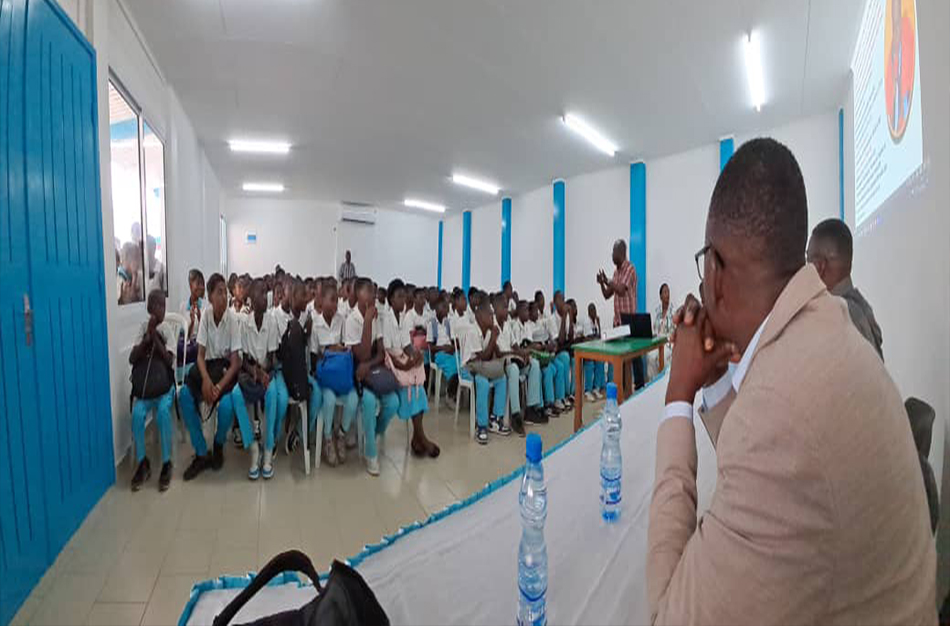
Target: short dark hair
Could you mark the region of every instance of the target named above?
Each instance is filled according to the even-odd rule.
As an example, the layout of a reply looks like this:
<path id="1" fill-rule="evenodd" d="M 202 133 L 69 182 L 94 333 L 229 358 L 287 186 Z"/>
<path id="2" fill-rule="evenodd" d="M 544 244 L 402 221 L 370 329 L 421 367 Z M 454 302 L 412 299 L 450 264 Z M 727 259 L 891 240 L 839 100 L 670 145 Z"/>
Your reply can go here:
<path id="1" fill-rule="evenodd" d="M 812 231 L 812 238 L 826 246 L 828 246 L 835 256 L 840 257 L 850 265 L 853 255 L 853 238 L 850 229 L 845 222 L 837 218 L 830 218 L 818 224 Z"/>
<path id="2" fill-rule="evenodd" d="M 387 300 L 391 304 L 396 292 L 400 290 L 406 291 L 406 286 L 404 282 L 398 278 L 394 278 L 389 284 L 386 290 L 387 296 Z"/>
<path id="3" fill-rule="evenodd" d="M 147 299 L 146 310 L 151 313 L 155 305 L 160 299 L 163 301 L 165 300 L 165 296 L 164 291 L 160 288 L 156 288 L 151 290 L 148 294 Z"/>
<path id="4" fill-rule="evenodd" d="M 363 288 L 367 287 L 372 288 L 373 284 L 371 280 L 365 277 L 360 277 L 355 280 L 355 289 L 357 292 Z M 344 281 L 345 285 L 347 281 Z"/>
<path id="5" fill-rule="evenodd" d="M 804 266 L 808 216 L 806 191 L 800 168 L 792 152 L 783 144 L 771 138 L 756 138 L 745 143 L 732 156 L 720 174 L 710 201 L 709 220 L 745 242 L 743 248 L 747 254 L 768 265 L 775 274 L 788 277 Z"/>
<path id="6" fill-rule="evenodd" d="M 668 284 L 664 282 L 665 283 L 662 283 L 659 289 L 658 294 L 661 294 L 664 287 L 666 287 L 668 290 L 669 288 Z"/>
<path id="7" fill-rule="evenodd" d="M 189 272 L 188 277 L 189 284 L 199 281 L 204 282 L 204 278 L 203 274 L 200 270 L 196 268 L 192 268 Z"/>
<path id="8" fill-rule="evenodd" d="M 213 273 L 209 278 L 206 284 L 207 292 L 209 296 L 214 293 L 215 290 L 218 285 L 223 283 L 226 284 L 223 276 L 219 273 Z"/>

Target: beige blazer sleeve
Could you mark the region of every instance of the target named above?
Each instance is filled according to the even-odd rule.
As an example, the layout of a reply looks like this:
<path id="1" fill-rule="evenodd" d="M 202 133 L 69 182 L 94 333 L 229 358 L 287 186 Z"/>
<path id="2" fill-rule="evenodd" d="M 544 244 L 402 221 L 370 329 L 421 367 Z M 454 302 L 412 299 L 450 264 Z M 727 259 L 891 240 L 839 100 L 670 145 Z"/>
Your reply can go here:
<path id="1" fill-rule="evenodd" d="M 829 516 L 823 505 L 828 502 L 820 476 L 813 474 L 814 463 L 802 458 L 801 445 L 793 431 L 785 440 L 756 437 L 751 426 L 764 418 L 789 423 L 795 415 L 778 397 L 757 397 L 751 389 L 744 392 L 743 402 L 733 401 L 728 409 L 719 406 L 708 415 L 710 435 L 717 444 L 717 485 L 709 511 L 697 522 L 696 451 L 693 422 L 677 417 L 662 422 L 657 435 L 656 481 L 650 510 L 647 565 L 647 591 L 652 623 L 661 624 L 813 623 L 827 608 L 827 588 L 831 585 L 830 566 L 820 540 L 829 524 Z M 729 422 L 726 437 L 720 428 L 727 410 Z M 793 459 L 807 461 L 804 467 L 792 466 Z M 785 449 L 797 449 L 793 457 Z"/>
<path id="2" fill-rule="evenodd" d="M 708 411 L 700 409 L 699 413 L 714 448 L 716 447 L 719 433 L 726 414 L 731 406 L 736 396 L 734 389 L 731 389 L 726 397 Z"/>

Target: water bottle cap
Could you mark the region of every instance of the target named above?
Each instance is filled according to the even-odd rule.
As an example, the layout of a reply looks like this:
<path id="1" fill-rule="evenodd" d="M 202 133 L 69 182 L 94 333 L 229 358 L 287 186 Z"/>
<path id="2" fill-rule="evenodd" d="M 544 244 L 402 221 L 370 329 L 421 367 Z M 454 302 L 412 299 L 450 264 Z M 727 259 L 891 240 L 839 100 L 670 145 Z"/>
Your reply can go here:
<path id="1" fill-rule="evenodd" d="M 608 400 L 617 400 L 617 388 L 616 384 L 611 382 L 607 384 L 606 393 Z"/>
<path id="2" fill-rule="evenodd" d="M 541 460 L 542 452 L 542 438 L 536 433 L 530 433 L 526 439 L 526 457 L 529 462 L 536 463 Z"/>

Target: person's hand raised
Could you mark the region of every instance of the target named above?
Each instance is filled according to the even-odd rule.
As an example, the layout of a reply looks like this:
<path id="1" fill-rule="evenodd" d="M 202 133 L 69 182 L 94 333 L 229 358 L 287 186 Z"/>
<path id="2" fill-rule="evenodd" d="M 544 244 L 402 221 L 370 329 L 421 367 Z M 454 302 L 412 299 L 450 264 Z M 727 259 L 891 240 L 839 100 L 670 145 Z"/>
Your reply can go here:
<path id="1" fill-rule="evenodd" d="M 371 322 L 378 317 L 378 311 L 374 300 L 367 305 L 366 314 L 364 317 L 364 322 Z"/>
<path id="2" fill-rule="evenodd" d="M 707 314 L 703 307 L 684 315 L 684 323 L 676 329 L 676 337 L 666 398 L 666 403 L 681 401 L 692 404 L 696 393 L 705 385 L 710 384 L 723 375 L 730 361 L 738 361 L 740 356 L 734 344 L 727 341 L 719 341 L 703 334 L 708 323 Z M 710 340 L 713 346 L 707 350 Z"/>

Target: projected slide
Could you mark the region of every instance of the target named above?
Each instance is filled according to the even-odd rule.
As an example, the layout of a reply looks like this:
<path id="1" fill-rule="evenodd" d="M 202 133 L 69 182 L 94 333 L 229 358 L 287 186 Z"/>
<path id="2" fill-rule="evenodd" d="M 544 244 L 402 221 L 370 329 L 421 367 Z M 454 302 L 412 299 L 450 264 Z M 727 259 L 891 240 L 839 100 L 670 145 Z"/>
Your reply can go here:
<path id="1" fill-rule="evenodd" d="M 868 0 L 851 64 L 854 96 L 854 175 L 855 223 L 858 228 L 921 166 L 923 156 L 920 71 L 918 53 L 916 0 Z"/>

